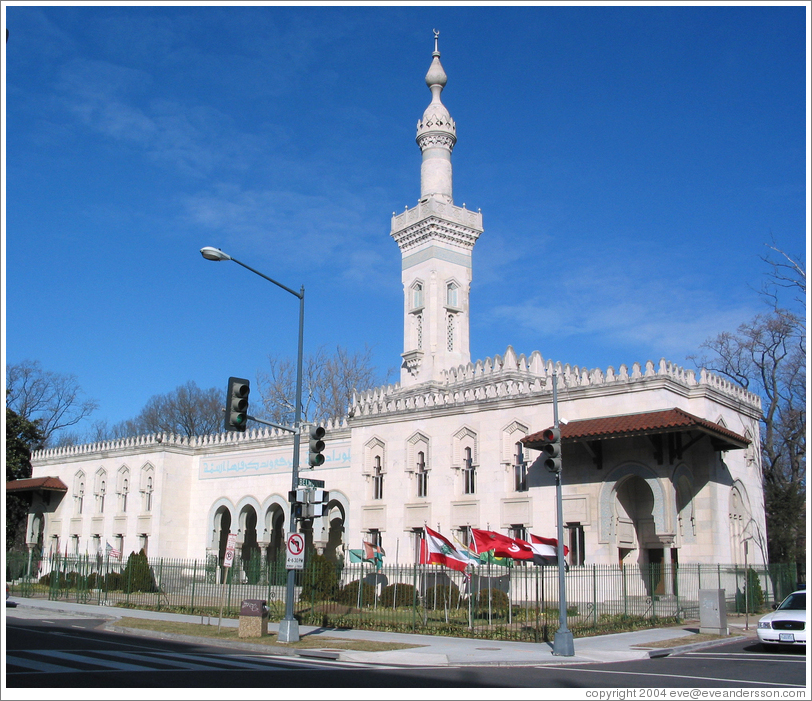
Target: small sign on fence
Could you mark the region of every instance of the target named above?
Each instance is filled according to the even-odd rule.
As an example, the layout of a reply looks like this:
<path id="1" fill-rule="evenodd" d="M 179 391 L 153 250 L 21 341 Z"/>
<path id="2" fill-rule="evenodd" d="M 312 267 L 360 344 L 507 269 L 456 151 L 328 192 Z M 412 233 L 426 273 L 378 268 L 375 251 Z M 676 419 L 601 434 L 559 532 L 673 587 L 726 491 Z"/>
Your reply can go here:
<path id="1" fill-rule="evenodd" d="M 223 568 L 229 568 L 233 565 L 235 549 L 237 534 L 233 533 L 229 533 L 227 540 L 226 550 L 224 556 Z"/>

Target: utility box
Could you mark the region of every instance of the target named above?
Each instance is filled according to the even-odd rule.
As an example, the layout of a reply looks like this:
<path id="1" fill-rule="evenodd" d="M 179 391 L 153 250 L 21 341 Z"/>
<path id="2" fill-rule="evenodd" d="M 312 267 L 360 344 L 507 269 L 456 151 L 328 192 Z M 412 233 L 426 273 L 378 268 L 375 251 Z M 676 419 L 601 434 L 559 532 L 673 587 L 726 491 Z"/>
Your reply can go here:
<path id="1" fill-rule="evenodd" d="M 699 596 L 700 628 L 700 634 L 712 634 L 725 636 L 729 634 L 729 630 L 727 626 L 726 612 L 725 589 L 719 589 L 705 590 L 699 589 Z"/>
<path id="2" fill-rule="evenodd" d="M 263 637 L 268 635 L 268 631 L 269 611 L 265 600 L 253 599 L 242 600 L 239 619 L 239 628 L 238 637 L 242 638 L 257 637 Z"/>

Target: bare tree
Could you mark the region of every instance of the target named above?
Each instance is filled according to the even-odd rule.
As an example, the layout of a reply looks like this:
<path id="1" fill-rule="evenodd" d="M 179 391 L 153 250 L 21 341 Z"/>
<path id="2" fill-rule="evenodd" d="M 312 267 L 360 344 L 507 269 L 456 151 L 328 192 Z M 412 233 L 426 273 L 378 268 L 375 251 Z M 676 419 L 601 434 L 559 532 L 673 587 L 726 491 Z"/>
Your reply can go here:
<path id="1" fill-rule="evenodd" d="M 772 309 L 739 327 L 736 333 L 725 332 L 705 342 L 702 347 L 711 352 L 711 356 L 700 358 L 700 364 L 762 396 L 761 440 L 762 471 L 766 511 L 769 555 L 772 562 L 803 562 L 805 555 L 806 384 L 806 332 L 804 315 L 795 313 L 779 306 L 780 290 L 790 288 L 805 294 L 805 267 L 775 247 L 770 247 L 784 258 L 777 261 L 767 259 L 772 268 L 761 292 Z"/>
<path id="2" fill-rule="evenodd" d="M 806 274 L 805 267 L 800 256 L 795 255 L 791 256 L 776 246 L 774 242 L 766 245 L 777 256 L 777 260 L 772 254 L 761 256 L 762 260 L 771 267 L 771 271 L 766 282 L 762 288 L 762 293 L 773 301 L 773 306 L 778 306 L 778 288 L 795 290 L 795 301 L 805 306 L 806 298 Z"/>
<path id="3" fill-rule="evenodd" d="M 56 432 L 77 424 L 99 407 L 95 400 L 85 398 L 75 375 L 69 374 L 61 374 L 44 370 L 39 361 L 26 360 L 6 367 L 7 405 L 21 417 L 36 424 L 42 436 L 42 446 L 48 445 Z"/>
<path id="4" fill-rule="evenodd" d="M 328 419 L 345 417 L 354 391 L 363 391 L 377 385 L 377 373 L 372 364 L 372 350 L 368 347 L 353 353 L 339 346 L 331 355 L 323 345 L 315 354 L 306 357 L 303 362 L 302 420 L 309 423 L 322 423 Z M 291 423 L 295 413 L 296 364 L 291 359 L 269 356 L 269 370 L 257 372 L 257 387 L 261 408 L 253 411 L 257 416 L 278 423 Z"/>
<path id="5" fill-rule="evenodd" d="M 132 422 L 123 422 L 113 427 L 113 432 L 130 431 L 135 430 L 136 433 L 170 433 L 189 437 L 217 433 L 223 430 L 223 408 L 225 404 L 225 393 L 223 389 L 212 388 L 205 390 L 199 388 L 193 380 L 168 393 L 151 397 L 139 414 Z"/>

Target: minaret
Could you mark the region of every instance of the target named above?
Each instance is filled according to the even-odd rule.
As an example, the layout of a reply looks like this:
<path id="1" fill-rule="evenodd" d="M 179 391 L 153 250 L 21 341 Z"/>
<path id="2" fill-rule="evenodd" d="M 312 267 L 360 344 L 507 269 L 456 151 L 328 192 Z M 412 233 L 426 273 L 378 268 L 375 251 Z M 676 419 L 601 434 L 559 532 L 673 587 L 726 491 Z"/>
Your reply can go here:
<path id="1" fill-rule="evenodd" d="M 433 97 L 417 126 L 417 143 L 422 153 L 421 176 L 421 195 L 417 206 L 393 217 L 391 233 L 402 253 L 402 279 L 404 291 L 404 347 L 400 386 L 406 387 L 429 382 L 442 383 L 445 371 L 470 362 L 469 331 L 469 297 L 473 246 L 483 230 L 481 214 L 453 205 L 451 153 L 456 142 L 456 126 L 440 97 L 448 78 L 440 62 L 438 43 L 439 32 L 435 30 L 435 51 L 425 80 Z"/>

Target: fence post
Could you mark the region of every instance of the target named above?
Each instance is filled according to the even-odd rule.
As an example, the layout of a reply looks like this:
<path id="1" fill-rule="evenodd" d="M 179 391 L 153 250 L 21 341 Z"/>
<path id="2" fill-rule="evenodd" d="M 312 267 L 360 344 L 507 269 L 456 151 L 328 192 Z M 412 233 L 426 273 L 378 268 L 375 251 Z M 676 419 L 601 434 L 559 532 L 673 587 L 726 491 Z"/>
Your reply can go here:
<path id="1" fill-rule="evenodd" d="M 413 628 L 413 632 L 417 631 L 416 630 L 416 622 L 417 600 L 417 562 L 415 562 L 413 566 Z"/>
<path id="2" fill-rule="evenodd" d="M 678 580 L 679 576 L 679 568 L 678 564 L 672 561 L 671 566 L 672 572 L 672 576 L 674 591 L 676 602 L 676 616 L 678 623 L 681 619 L 680 615 L 679 594 L 679 584 Z"/>
<path id="3" fill-rule="evenodd" d="M 159 564 L 159 572 L 157 586 L 157 607 L 160 612 L 161 606 L 161 598 L 163 586 L 163 558 L 161 558 Z"/>
<path id="4" fill-rule="evenodd" d="M 194 614 L 194 603 L 195 593 L 196 579 L 197 565 L 197 561 L 195 558 L 193 568 L 193 573 L 191 594 L 190 613 Z"/>
<path id="5" fill-rule="evenodd" d="M 596 565 L 597 564 L 593 563 L 593 628 L 597 628 L 597 592 L 596 569 Z"/>
<path id="6" fill-rule="evenodd" d="M 621 562 L 622 583 L 622 587 L 624 607 L 624 617 L 628 617 L 628 603 L 627 598 L 628 598 L 625 562 Z"/>
<path id="7" fill-rule="evenodd" d="M 126 570 L 128 572 L 127 589 L 127 594 L 126 601 L 129 605 L 130 601 L 130 597 L 132 588 L 131 584 L 132 576 L 132 572 L 134 568 L 127 567 Z M 128 563 L 129 565 L 129 560 Z"/>
<path id="8" fill-rule="evenodd" d="M 734 563 L 734 570 L 735 592 L 735 612 L 740 614 L 739 607 L 739 601 L 741 597 L 739 595 L 739 580 L 738 565 Z"/>

